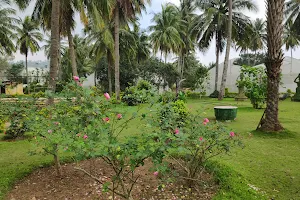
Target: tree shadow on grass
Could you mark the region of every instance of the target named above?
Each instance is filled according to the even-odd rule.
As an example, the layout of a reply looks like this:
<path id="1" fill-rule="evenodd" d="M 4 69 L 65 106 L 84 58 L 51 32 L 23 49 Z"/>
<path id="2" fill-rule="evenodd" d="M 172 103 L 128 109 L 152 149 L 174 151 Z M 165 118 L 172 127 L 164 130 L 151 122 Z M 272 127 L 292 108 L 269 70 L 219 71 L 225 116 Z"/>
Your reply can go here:
<path id="1" fill-rule="evenodd" d="M 252 136 L 259 137 L 265 139 L 290 139 L 297 138 L 298 135 L 297 132 L 294 132 L 287 129 L 282 130 L 284 131 L 276 132 L 266 132 L 258 130 L 254 130 L 250 132 L 254 135 Z"/>

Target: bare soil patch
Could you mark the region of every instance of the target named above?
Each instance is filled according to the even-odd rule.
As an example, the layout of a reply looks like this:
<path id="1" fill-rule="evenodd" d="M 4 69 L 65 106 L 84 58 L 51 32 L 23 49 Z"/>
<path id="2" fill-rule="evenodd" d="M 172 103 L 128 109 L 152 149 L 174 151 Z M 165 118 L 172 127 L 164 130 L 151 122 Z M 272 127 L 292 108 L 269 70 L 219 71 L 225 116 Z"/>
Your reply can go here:
<path id="1" fill-rule="evenodd" d="M 101 200 L 112 199 L 111 194 L 102 191 L 102 186 L 86 175 L 84 173 L 74 169 L 74 167 L 79 166 L 104 181 L 109 180 L 112 175 L 112 171 L 108 168 L 110 167 L 100 159 L 83 161 L 77 164 L 76 163 L 66 164 L 62 166 L 63 170 L 63 177 L 57 177 L 55 171 L 54 167 L 44 168 L 37 170 L 17 183 L 11 192 L 7 195 L 6 200 L 97 200 Z M 151 164 L 147 162 L 143 167 L 138 168 L 137 173 L 141 175 L 141 177 L 138 182 L 133 191 L 133 198 L 141 200 L 179 200 L 183 199 L 192 200 L 210 200 L 217 191 L 217 187 L 211 175 L 205 172 L 201 176 L 202 183 L 195 188 L 191 189 L 185 187 L 183 182 L 178 181 L 173 183 L 167 184 L 161 190 L 157 189 L 160 184 L 159 180 L 149 171 Z M 118 197 L 114 199 L 122 199 Z"/>

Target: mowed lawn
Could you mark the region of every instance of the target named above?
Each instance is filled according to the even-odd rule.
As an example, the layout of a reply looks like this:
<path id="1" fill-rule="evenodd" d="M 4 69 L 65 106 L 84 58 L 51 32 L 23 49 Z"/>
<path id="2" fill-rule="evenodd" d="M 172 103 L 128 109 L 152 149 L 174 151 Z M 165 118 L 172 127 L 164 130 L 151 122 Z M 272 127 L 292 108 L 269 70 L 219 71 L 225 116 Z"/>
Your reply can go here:
<path id="1" fill-rule="evenodd" d="M 190 111 L 200 110 L 204 112 L 202 117 L 207 117 L 213 120 L 214 116 L 213 107 L 217 105 L 235 105 L 239 107 L 237 121 L 226 123 L 230 129 L 239 134 L 242 138 L 245 148 L 237 148 L 232 151 L 231 155 L 227 155 L 217 158 L 218 162 L 225 164 L 243 176 L 248 181 L 250 185 L 256 187 L 270 198 L 277 199 L 300 199 L 300 103 L 292 102 L 288 100 L 280 103 L 280 119 L 283 125 L 287 130 L 280 133 L 263 133 L 254 131 L 263 113 L 263 110 L 254 110 L 251 106 L 250 102 L 240 102 L 236 103 L 233 99 L 226 99 L 222 102 L 215 100 L 208 99 L 206 100 L 189 100 L 188 104 Z M 37 156 L 30 156 L 28 152 L 31 146 L 29 141 L 5 142 L 0 140 L 0 199 L 2 199 L 5 193 L 8 191 L 15 181 L 23 177 L 34 169 L 51 163 L 51 157 L 39 155 Z M 129 128 L 127 129 L 125 134 L 138 134 L 141 129 L 141 124 L 138 120 L 134 120 Z M 138 107 L 126 107 L 121 110 L 127 110 L 131 113 L 137 111 Z M 146 109 L 141 110 L 146 111 Z"/>
<path id="2" fill-rule="evenodd" d="M 250 184 L 260 189 L 261 192 L 265 192 L 269 198 L 278 199 L 291 199 L 296 200 L 300 199 L 300 112 L 300 103 L 287 100 L 280 103 L 280 120 L 286 131 L 279 133 L 264 133 L 255 131 L 264 111 L 252 109 L 250 102 L 243 102 L 236 103 L 235 101 L 226 99 L 225 102 L 218 102 L 217 100 L 197 101 L 193 100 L 189 101 L 189 105 L 192 110 L 205 107 L 207 116 L 212 119 L 214 118 L 213 107 L 216 105 L 234 105 L 239 107 L 237 120 L 228 124 L 229 127 L 243 138 L 244 149 L 238 148 L 233 151 L 230 156 L 225 156 L 217 159 L 234 169 L 248 180 Z"/>

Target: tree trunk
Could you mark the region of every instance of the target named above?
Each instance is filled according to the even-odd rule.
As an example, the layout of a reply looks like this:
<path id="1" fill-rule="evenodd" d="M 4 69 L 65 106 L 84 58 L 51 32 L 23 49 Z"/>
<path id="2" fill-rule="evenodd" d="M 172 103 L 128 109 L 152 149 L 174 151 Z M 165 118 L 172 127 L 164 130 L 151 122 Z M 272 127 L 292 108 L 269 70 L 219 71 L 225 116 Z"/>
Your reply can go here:
<path id="1" fill-rule="evenodd" d="M 221 100 L 223 100 L 225 93 L 225 87 L 227 79 L 227 75 L 229 64 L 230 49 L 231 45 L 232 29 L 232 0 L 228 0 L 229 14 L 228 29 L 227 44 L 226 49 L 226 53 L 225 57 L 223 73 L 222 78 L 220 90 L 219 97 L 218 99 Z"/>
<path id="2" fill-rule="evenodd" d="M 290 74 L 292 74 L 293 66 L 293 48 L 291 48 L 291 65 Z"/>
<path id="3" fill-rule="evenodd" d="M 216 65 L 215 70 L 216 68 L 215 79 L 215 91 L 218 91 L 218 85 L 219 69 L 219 61 L 220 47 L 220 43 L 218 37 L 219 36 L 215 36 L 217 37 L 216 42 Z"/>
<path id="4" fill-rule="evenodd" d="M 111 56 L 108 52 L 107 54 L 108 68 L 108 82 L 109 90 L 109 94 L 112 94 L 112 69 L 113 61 Z"/>
<path id="5" fill-rule="evenodd" d="M 61 59 L 62 61 L 61 56 L 61 50 L 60 52 L 61 46 L 61 38 L 59 38 L 59 42 L 58 57 L 58 71 L 57 69 L 58 73 L 57 77 L 58 75 L 58 80 L 61 81 L 62 79 L 62 74 Z"/>
<path id="6" fill-rule="evenodd" d="M 97 70 L 95 70 L 94 73 L 94 85 L 96 88 L 97 84 Z"/>
<path id="7" fill-rule="evenodd" d="M 279 92 L 279 88 L 281 69 L 283 58 L 282 46 L 283 22 L 284 0 L 267 0 L 267 33 L 268 35 L 267 40 L 268 50 L 266 62 L 267 74 L 268 78 L 267 89 L 267 105 L 265 113 L 265 117 L 261 123 L 261 130 L 266 131 L 279 131 L 283 129 L 279 121 L 278 116 L 278 112 Z"/>
<path id="8" fill-rule="evenodd" d="M 27 88 L 28 94 L 30 94 L 30 87 L 29 80 L 28 65 L 28 54 L 26 51 L 25 58 L 25 62 L 26 70 L 26 74 Z"/>
<path id="9" fill-rule="evenodd" d="M 119 16 L 119 6 L 120 8 L 118 1 L 115 9 L 114 29 L 115 39 L 114 43 L 115 41 L 115 87 L 116 99 L 119 100 L 120 100 L 120 82 L 119 78 L 120 78 L 119 64 L 120 59 L 119 50 L 119 41 L 120 29 L 119 25 L 120 21 Z"/>
<path id="10" fill-rule="evenodd" d="M 73 76 L 78 76 L 77 65 L 76 60 L 76 56 L 74 46 L 73 38 L 72 33 L 70 28 L 68 28 L 68 38 L 69 46 L 70 56 L 71 62 L 72 72 Z"/>
<path id="11" fill-rule="evenodd" d="M 50 78 L 48 88 L 53 93 L 55 93 L 57 76 L 59 51 L 60 35 L 59 29 L 60 7 L 60 0 L 52 0 L 52 4 L 51 21 L 51 39 L 50 58 Z M 48 104 L 52 104 L 54 102 L 54 98 L 50 97 L 48 101 Z"/>
<path id="12" fill-rule="evenodd" d="M 54 160 L 56 170 L 57 176 L 61 177 L 62 173 L 61 164 L 60 166 L 60 161 L 58 153 L 58 145 L 55 145 L 55 149 Z"/>

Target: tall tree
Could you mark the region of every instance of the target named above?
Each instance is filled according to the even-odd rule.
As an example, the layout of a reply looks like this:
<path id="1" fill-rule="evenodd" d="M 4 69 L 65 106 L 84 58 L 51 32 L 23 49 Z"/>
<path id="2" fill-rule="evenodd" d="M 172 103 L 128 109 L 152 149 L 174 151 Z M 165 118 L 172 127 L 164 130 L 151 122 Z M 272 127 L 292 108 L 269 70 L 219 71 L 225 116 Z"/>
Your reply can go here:
<path id="1" fill-rule="evenodd" d="M 112 23 L 107 23 L 105 28 L 104 29 L 100 29 L 96 26 L 92 27 L 88 32 L 88 42 L 93 44 L 91 51 L 91 56 L 95 58 L 96 64 L 100 62 L 101 58 L 105 57 L 107 61 L 107 67 L 109 92 L 111 95 L 113 90 L 112 87 L 112 75 L 114 60 L 114 42 L 113 33 L 112 26 L 111 28 Z M 95 69 L 95 76 L 97 76 L 96 71 L 97 73 L 97 66 Z"/>
<path id="2" fill-rule="evenodd" d="M 291 21 L 292 25 L 293 23 L 293 29 L 294 27 L 296 32 L 299 36 L 300 34 L 300 29 L 298 28 L 300 25 L 300 1 L 298 0 L 288 0 L 286 3 L 286 5 L 284 13 L 287 18 L 287 22 Z"/>
<path id="3" fill-rule="evenodd" d="M 127 22 L 130 20 L 135 20 L 138 13 L 139 15 L 144 8 L 145 10 L 146 3 L 150 3 L 152 1 L 150 0 L 115 0 L 114 7 L 113 6 L 114 20 L 114 40 L 115 44 L 114 45 L 115 49 L 114 53 L 115 63 L 115 85 L 116 99 L 119 100 L 120 98 L 120 71 L 119 67 L 120 63 L 120 49 L 119 45 L 120 37 L 120 22 Z"/>
<path id="4" fill-rule="evenodd" d="M 293 27 L 293 23 L 290 19 L 290 21 L 287 21 L 284 27 L 284 43 L 287 51 L 290 50 L 291 52 L 291 64 L 290 73 L 292 73 L 293 63 L 293 49 L 294 51 L 296 47 L 299 46 L 300 42 L 300 37 L 296 32 L 294 25 Z"/>
<path id="5" fill-rule="evenodd" d="M 180 14 L 178 8 L 173 4 L 167 4 L 166 6 L 162 5 L 162 9 L 161 13 L 159 13 L 155 14 L 152 20 L 153 23 L 154 21 L 154 25 L 149 27 L 150 31 L 152 31 L 151 35 L 150 36 L 150 40 L 152 44 L 154 53 L 161 52 L 161 61 L 163 52 L 165 55 L 165 61 L 166 63 L 166 58 L 169 53 L 174 53 L 178 52 L 178 50 L 183 43 L 179 30 L 180 30 Z"/>
<path id="6" fill-rule="evenodd" d="M 17 45 L 19 49 L 21 54 L 25 55 L 25 63 L 26 75 L 27 83 L 28 93 L 30 93 L 30 87 L 28 69 L 28 56 L 29 52 L 34 53 L 35 53 L 40 50 L 39 41 L 40 43 L 43 39 L 43 35 L 40 33 L 39 28 L 39 24 L 36 22 L 31 20 L 30 16 L 26 16 L 23 22 L 21 27 L 17 29 L 17 33 L 19 37 L 17 43 Z"/>
<path id="7" fill-rule="evenodd" d="M 16 13 L 14 9 L 3 7 L 1 6 L 5 4 L 5 0 L 0 0 L 0 54 L 5 55 L 7 54 L 10 55 L 16 50 L 13 40 L 17 37 L 16 36 L 14 32 L 17 28 L 17 24 L 19 23 L 19 20 L 13 17 Z"/>
<path id="8" fill-rule="evenodd" d="M 227 73 L 229 65 L 229 60 L 231 44 L 232 30 L 232 0 L 228 0 L 229 16 L 228 23 L 228 27 L 227 40 L 226 53 L 225 57 L 223 73 L 222 77 L 220 91 L 218 100 L 223 100 L 225 93 L 225 86 L 227 78 Z"/>
<path id="9" fill-rule="evenodd" d="M 199 17 L 195 18 L 194 31 L 196 33 L 200 51 L 206 51 L 210 45 L 212 40 L 215 39 L 216 43 L 216 64 L 215 87 L 215 92 L 219 91 L 218 90 L 219 64 L 219 57 L 221 52 L 223 52 L 227 33 L 226 32 L 228 24 L 229 13 L 228 4 L 228 0 L 200 0 L 196 2 L 197 8 L 204 12 Z M 232 15 L 233 21 L 232 28 L 233 40 L 240 33 L 248 26 L 250 22 L 249 17 L 243 14 L 244 10 L 254 11 L 258 10 L 255 4 L 252 0 L 233 0 L 232 5 Z"/>
<path id="10" fill-rule="evenodd" d="M 267 106 L 265 112 L 265 117 L 262 121 L 261 125 L 261 129 L 265 131 L 278 131 L 283 129 L 279 121 L 278 116 L 279 89 L 280 78 L 282 62 L 283 62 L 283 55 L 282 48 L 283 42 L 282 38 L 283 34 L 283 22 L 284 4 L 284 0 L 266 0 L 267 6 L 267 45 L 268 49 L 266 63 L 265 63 L 267 70 L 268 81 L 267 86 Z"/>
<path id="11" fill-rule="evenodd" d="M 73 76 L 78 76 L 76 57 L 73 38 L 72 31 L 75 27 L 76 24 L 74 18 L 75 12 L 79 10 L 79 1 L 75 0 L 61 0 L 60 13 L 61 13 L 60 18 L 60 35 L 68 38 L 69 48 L 69 54 L 72 66 L 72 72 Z M 38 0 L 35 4 L 34 10 L 32 16 L 34 19 L 40 21 L 44 29 L 49 30 L 51 29 L 51 15 L 52 1 L 44 0 Z"/>
<path id="12" fill-rule="evenodd" d="M 191 54 L 195 51 L 195 38 L 193 34 L 193 25 L 192 23 L 196 15 L 195 16 L 194 12 L 196 8 L 194 5 L 193 0 L 181 0 L 180 3 L 179 11 L 180 15 L 180 21 L 181 23 L 178 31 L 179 31 L 182 41 L 183 41 L 178 50 L 178 72 L 179 76 L 176 83 L 176 92 L 178 96 L 182 81 L 184 81 L 183 77 L 184 71 L 186 67 L 186 61 Z"/>
<path id="13" fill-rule="evenodd" d="M 249 47 L 250 45 L 250 50 L 254 51 L 255 53 L 256 54 L 258 50 L 261 50 L 265 48 L 267 39 L 266 30 L 266 22 L 262 19 L 257 18 L 256 20 L 252 21 L 251 25 L 250 36 Z"/>

